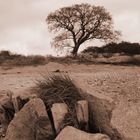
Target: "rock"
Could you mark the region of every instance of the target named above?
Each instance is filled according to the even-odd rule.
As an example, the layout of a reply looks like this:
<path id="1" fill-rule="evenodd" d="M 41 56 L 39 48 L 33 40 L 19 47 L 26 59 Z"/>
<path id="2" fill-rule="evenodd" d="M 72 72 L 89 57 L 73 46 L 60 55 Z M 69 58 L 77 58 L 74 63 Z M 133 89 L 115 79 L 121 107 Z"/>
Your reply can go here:
<path id="1" fill-rule="evenodd" d="M 53 105 L 51 109 L 53 117 L 55 129 L 57 134 L 58 133 L 59 133 L 62 128 L 60 127 L 64 125 L 62 124 L 65 118 L 65 116 L 68 112 L 68 108 L 66 104 L 62 103 L 56 103 L 54 104 Z"/>
<path id="2" fill-rule="evenodd" d="M 57 73 L 58 71 L 58 73 L 61 72 L 58 68 L 57 70 L 53 71 Z"/>
<path id="3" fill-rule="evenodd" d="M 109 122 L 111 122 L 111 118 L 112 112 L 114 105 L 112 102 L 107 102 L 109 101 L 105 99 L 101 99 L 89 94 L 87 94 L 86 99 L 87 101 L 88 99 L 89 109 L 89 123 L 90 131 L 93 132 L 101 132 L 108 135 L 109 136 L 114 140 L 121 140 L 122 138 L 121 136 L 115 128 L 113 128 L 111 123 Z"/>
<path id="4" fill-rule="evenodd" d="M 24 106 L 15 116 L 14 118 L 9 125 L 8 128 L 6 135 L 5 140 L 43 140 L 43 139 L 47 140 L 51 140 L 51 137 L 53 137 L 53 133 L 52 129 L 51 124 L 48 117 L 45 106 L 42 100 L 38 98 L 30 100 L 27 104 L 24 105 Z"/>
<path id="5" fill-rule="evenodd" d="M 82 131 L 70 126 L 68 126 L 64 128 L 56 138 L 55 140 L 111 140 L 107 135 L 103 134 L 98 134 L 100 133 L 96 134 L 87 133 L 83 131 Z"/>
<path id="6" fill-rule="evenodd" d="M 10 95 L 6 96 L 5 96 L 1 99 L 0 100 L 1 107 L 2 106 L 5 108 L 9 108 L 13 109 L 14 108 L 12 102 L 12 95 L 8 96 Z"/>
<path id="7" fill-rule="evenodd" d="M 38 97 L 34 94 L 25 93 L 24 95 L 17 95 L 12 97 L 12 101 L 14 108 L 16 114 L 28 101 L 32 99 L 37 98 Z"/>
<path id="8" fill-rule="evenodd" d="M 86 100 L 82 100 L 77 102 L 76 111 L 78 121 L 81 129 L 84 130 L 88 130 L 89 115 L 88 106 L 88 102 Z"/>
<path id="9" fill-rule="evenodd" d="M 12 100 L 12 101 L 14 108 L 16 114 L 23 106 L 22 101 L 18 95 L 17 97 L 13 97 Z"/>
<path id="10" fill-rule="evenodd" d="M 15 113 L 17 113 L 28 101 L 32 99 L 37 98 L 35 94 L 31 94 L 30 96 L 18 96 L 12 97 L 12 102 L 14 106 Z"/>
<path id="11" fill-rule="evenodd" d="M 1 138 L 4 134 L 5 135 L 7 127 L 8 127 L 8 121 L 6 117 L 6 113 L 4 107 L 3 109 L 2 105 L 0 105 L 0 136 Z"/>
<path id="12" fill-rule="evenodd" d="M 10 122 L 13 118 L 15 113 L 13 104 L 11 100 L 12 99 L 7 96 L 4 96 L 0 101 L 0 129 L 1 133 L 0 131 L 1 134 L 0 135 L 5 135 L 5 133 Z"/>

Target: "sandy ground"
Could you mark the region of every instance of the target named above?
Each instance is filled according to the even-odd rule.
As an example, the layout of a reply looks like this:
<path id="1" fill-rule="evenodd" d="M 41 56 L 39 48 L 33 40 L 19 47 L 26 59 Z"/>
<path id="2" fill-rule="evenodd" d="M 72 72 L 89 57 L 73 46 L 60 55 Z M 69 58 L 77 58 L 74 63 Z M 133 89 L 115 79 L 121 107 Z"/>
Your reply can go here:
<path id="1" fill-rule="evenodd" d="M 13 68 L 3 67 L 0 68 L 0 90 L 2 95 L 3 91 L 9 90 L 17 94 L 22 94 L 30 88 L 34 86 L 36 81 L 42 79 L 42 74 L 47 74 L 52 72 L 55 73 L 55 71 L 59 69 L 60 71 L 65 72 L 69 75 L 74 82 L 82 89 L 90 94 L 102 99 L 105 99 L 115 104 L 115 107 L 112 113 L 112 117 L 111 121 L 112 125 L 118 129 L 123 135 L 127 136 L 127 140 L 140 140 L 140 67 L 134 66 L 122 66 L 100 65 L 87 65 L 79 64 L 81 65 L 75 64 L 69 65 L 65 64 L 65 65 L 54 63 L 48 63 L 47 65 L 34 67 L 33 66 L 23 67 L 17 67 Z"/>

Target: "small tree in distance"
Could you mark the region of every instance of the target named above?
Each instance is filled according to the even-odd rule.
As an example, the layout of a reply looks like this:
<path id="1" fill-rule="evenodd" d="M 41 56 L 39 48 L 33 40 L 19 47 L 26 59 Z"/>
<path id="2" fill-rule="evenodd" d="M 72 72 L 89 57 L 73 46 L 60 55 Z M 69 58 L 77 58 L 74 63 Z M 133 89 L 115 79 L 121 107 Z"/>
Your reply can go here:
<path id="1" fill-rule="evenodd" d="M 52 13 L 49 14 L 46 20 L 48 25 L 49 30 L 54 32 L 56 35 L 53 41 L 53 47 L 57 48 L 61 48 L 63 49 L 66 47 L 72 48 L 72 54 L 76 56 L 80 46 L 80 45 L 89 40 L 98 39 L 105 41 L 112 41 L 117 39 L 120 34 L 119 32 L 114 30 L 113 27 L 112 18 L 111 16 L 104 7 L 91 5 L 89 4 L 77 4 L 72 6 L 68 7 L 61 8 Z"/>

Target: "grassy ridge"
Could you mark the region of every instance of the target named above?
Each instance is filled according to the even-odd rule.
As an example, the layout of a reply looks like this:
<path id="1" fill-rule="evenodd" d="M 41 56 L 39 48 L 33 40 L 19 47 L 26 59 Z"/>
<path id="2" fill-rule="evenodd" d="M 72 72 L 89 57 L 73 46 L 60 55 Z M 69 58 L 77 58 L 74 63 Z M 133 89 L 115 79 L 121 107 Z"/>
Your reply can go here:
<path id="1" fill-rule="evenodd" d="M 39 65 L 46 64 L 46 62 L 47 62 L 45 57 L 38 55 L 34 55 L 26 56 L 22 55 L 14 54 L 8 51 L 1 51 L 0 54 L 0 65 L 3 66 L 22 66 L 35 65 Z"/>
<path id="2" fill-rule="evenodd" d="M 49 62 L 65 63 L 68 64 L 75 63 L 82 64 L 80 63 L 87 64 L 105 64 L 124 65 L 140 65 L 140 44 L 138 43 L 120 42 L 122 43 L 111 43 L 101 47 L 88 47 L 80 53 L 75 57 L 71 56 L 72 55 L 60 57 L 50 56 L 33 55 L 27 56 L 21 55 L 12 53 L 8 51 L 1 51 L 0 54 L 0 66 L 28 66 L 32 65 L 34 66 L 39 65 L 43 65 Z"/>

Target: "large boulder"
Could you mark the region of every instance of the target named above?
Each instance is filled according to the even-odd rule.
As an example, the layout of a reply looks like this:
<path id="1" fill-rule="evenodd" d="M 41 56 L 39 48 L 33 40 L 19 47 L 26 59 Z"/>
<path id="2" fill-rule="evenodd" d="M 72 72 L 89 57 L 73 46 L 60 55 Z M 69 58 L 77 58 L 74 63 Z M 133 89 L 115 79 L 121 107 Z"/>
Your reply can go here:
<path id="1" fill-rule="evenodd" d="M 60 133 L 55 140 L 111 140 L 107 135 L 103 134 L 98 134 L 100 133 L 96 134 L 87 133 L 83 131 L 82 131 L 70 126 L 68 126 L 64 128 Z"/>
<path id="2" fill-rule="evenodd" d="M 51 109 L 53 117 L 55 129 L 57 134 L 58 133 L 59 133 L 63 125 L 64 126 L 64 124 L 63 124 L 65 119 L 65 117 L 68 112 L 68 108 L 66 104 L 64 103 L 57 103 L 53 104 L 53 105 Z"/>
<path id="3" fill-rule="evenodd" d="M 45 106 L 42 100 L 37 98 L 31 100 L 26 104 L 24 106 L 15 116 L 14 118 L 9 125 L 8 128 L 6 135 L 5 140 L 45 140 L 51 140 L 53 136 L 53 132 L 52 129 L 51 124 L 48 117 Z"/>

